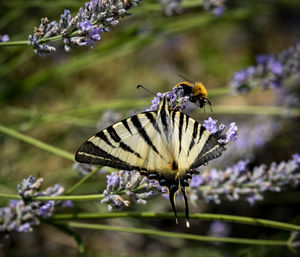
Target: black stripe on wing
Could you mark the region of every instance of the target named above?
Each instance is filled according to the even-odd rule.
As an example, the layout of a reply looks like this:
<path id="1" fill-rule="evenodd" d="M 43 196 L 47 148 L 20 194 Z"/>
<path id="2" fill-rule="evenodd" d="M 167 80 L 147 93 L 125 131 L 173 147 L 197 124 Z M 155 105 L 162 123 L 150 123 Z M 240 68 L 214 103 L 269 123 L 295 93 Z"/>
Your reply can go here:
<path id="1" fill-rule="evenodd" d="M 102 131 L 98 132 L 96 135 L 95 133 L 95 137 L 99 137 L 100 139 L 104 141 L 109 145 L 114 148 L 115 148 L 114 146 L 109 140 L 105 134 L 104 131 Z"/>
<path id="2" fill-rule="evenodd" d="M 91 142 L 87 141 L 78 149 L 78 150 L 75 156 L 75 160 L 78 162 L 93 164 L 99 165 L 108 166 L 115 168 L 127 170 L 132 170 L 136 169 L 138 170 L 141 168 L 132 165 L 108 153 L 100 148 Z"/>
<path id="3" fill-rule="evenodd" d="M 186 120 L 185 121 L 186 123 L 185 130 L 186 132 L 189 124 L 189 118 L 191 118 L 187 115 L 184 115 Z"/>
<path id="4" fill-rule="evenodd" d="M 179 120 L 179 153 L 181 152 L 181 148 L 182 136 L 183 127 L 184 119 L 184 114 L 181 112 L 179 112 L 179 117 L 180 115 Z"/>
<path id="5" fill-rule="evenodd" d="M 134 151 L 131 147 L 126 144 L 122 142 L 121 141 L 119 145 L 124 151 L 129 152 L 135 154 L 137 157 L 141 159 L 142 158 L 140 154 Z"/>
<path id="6" fill-rule="evenodd" d="M 146 112 L 144 113 L 151 123 L 152 125 L 159 134 L 161 135 L 161 131 L 157 125 L 157 121 L 155 115 L 155 113 L 153 112 Z"/>
<path id="7" fill-rule="evenodd" d="M 188 157 L 190 152 L 191 151 L 195 144 L 196 138 L 197 137 L 200 124 L 196 121 L 194 121 L 193 131 L 192 138 L 190 142 L 190 143 L 188 151 Z"/>
<path id="8" fill-rule="evenodd" d="M 113 127 L 114 126 L 111 126 L 106 129 L 106 130 L 109 134 L 112 139 L 116 142 L 117 142 L 117 143 L 121 141 L 121 139 Z"/>
<path id="9" fill-rule="evenodd" d="M 163 103 L 160 110 L 160 115 L 161 121 L 163 125 L 165 134 L 168 135 L 169 135 L 169 127 L 168 118 L 168 114 L 166 110 L 168 110 L 165 108 L 168 108 L 168 105 L 166 101 L 166 100 L 165 96 L 163 99 Z"/>
<path id="10" fill-rule="evenodd" d="M 124 126 L 131 135 L 132 135 L 132 132 L 129 126 L 127 120 L 129 119 L 125 119 L 121 121 Z"/>
<path id="11" fill-rule="evenodd" d="M 214 135 L 210 135 L 207 140 L 198 156 L 192 165 L 191 164 L 191 169 L 193 169 L 198 167 L 206 163 L 211 160 L 216 158 L 220 156 L 225 149 L 225 147 L 224 147 L 218 143 L 216 137 L 215 139 Z"/>
<path id="12" fill-rule="evenodd" d="M 159 155 L 161 155 L 160 154 L 156 147 L 151 140 L 148 135 L 144 128 L 143 129 L 142 125 L 139 120 L 138 115 L 131 117 L 131 119 L 130 119 L 132 123 L 135 127 L 137 130 L 139 134 L 143 139 L 153 150 L 155 152 Z"/>

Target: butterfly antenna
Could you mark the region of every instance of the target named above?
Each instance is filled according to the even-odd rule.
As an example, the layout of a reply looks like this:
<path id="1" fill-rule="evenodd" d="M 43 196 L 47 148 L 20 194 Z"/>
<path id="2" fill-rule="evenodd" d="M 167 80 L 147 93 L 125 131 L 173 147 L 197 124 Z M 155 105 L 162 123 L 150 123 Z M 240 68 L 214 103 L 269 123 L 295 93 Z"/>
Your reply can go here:
<path id="1" fill-rule="evenodd" d="M 185 207 L 186 225 L 187 229 L 188 228 L 190 227 L 189 218 L 189 211 L 188 200 L 187 198 L 185 188 L 186 190 L 185 186 L 181 186 L 183 185 L 179 186 L 181 187 L 181 191 L 183 195 L 184 199 Z"/>
<path id="2" fill-rule="evenodd" d="M 175 195 L 178 189 L 178 186 L 176 185 L 171 185 L 169 188 L 169 198 L 173 211 L 175 216 L 176 224 L 178 224 L 178 221 L 176 209 L 175 199 Z"/>
<path id="3" fill-rule="evenodd" d="M 150 93 L 155 96 L 156 96 L 156 94 L 146 88 L 145 87 L 141 85 L 137 85 L 137 89 L 142 88 L 146 91 Z"/>
<path id="4" fill-rule="evenodd" d="M 193 84 L 193 82 L 185 77 L 179 74 L 178 76 L 179 76 L 185 80 Z"/>

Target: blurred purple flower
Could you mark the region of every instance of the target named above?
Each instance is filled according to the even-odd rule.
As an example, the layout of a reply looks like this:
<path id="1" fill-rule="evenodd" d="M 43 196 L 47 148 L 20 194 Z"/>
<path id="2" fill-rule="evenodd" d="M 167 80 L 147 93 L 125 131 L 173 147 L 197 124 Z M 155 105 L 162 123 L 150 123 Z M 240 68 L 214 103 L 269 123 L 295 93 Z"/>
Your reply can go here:
<path id="1" fill-rule="evenodd" d="M 220 221 L 213 221 L 212 223 L 211 221 L 210 227 L 208 233 L 209 236 L 222 237 L 226 237 L 228 236 L 230 232 L 230 228 L 229 225 L 224 222 Z"/>
<path id="2" fill-rule="evenodd" d="M 298 164 L 300 164 L 300 156 L 297 152 L 296 154 L 293 154 L 292 157 L 294 162 Z"/>
<path id="3" fill-rule="evenodd" d="M 226 9 L 226 7 L 224 6 L 219 6 L 217 7 L 216 7 L 212 10 L 213 12 L 217 17 L 222 16 Z"/>
<path id="4" fill-rule="evenodd" d="M 25 223 L 19 226 L 17 230 L 19 232 L 30 232 L 32 230 L 31 225 L 31 224 L 27 222 L 28 223 Z"/>
<path id="5" fill-rule="evenodd" d="M 246 199 L 249 203 L 252 207 L 257 201 L 259 201 L 263 200 L 263 197 L 262 196 L 258 194 L 259 195 L 252 195 L 248 197 L 246 197 Z"/>
<path id="6" fill-rule="evenodd" d="M 226 9 L 225 0 L 204 0 L 203 2 L 203 6 L 204 10 L 209 11 L 210 11 L 215 15 L 218 17 L 222 15 Z"/>
<path id="7" fill-rule="evenodd" d="M 274 119 L 269 117 L 263 117 L 257 118 L 249 119 L 246 123 L 239 126 L 238 133 L 238 140 L 233 144 L 224 152 L 222 156 L 214 161 L 214 167 L 224 167 L 224 165 L 233 163 L 245 158 L 251 160 L 252 160 L 254 156 L 258 149 L 259 149 L 269 142 L 278 134 L 282 127 L 281 123 Z"/>
<path id="8" fill-rule="evenodd" d="M 0 42 L 6 42 L 10 41 L 10 38 L 8 34 L 3 34 L 5 35 L 0 35 Z"/>
<path id="9" fill-rule="evenodd" d="M 55 21 L 51 22 L 46 18 L 42 18 L 39 27 L 34 29 L 34 33 L 28 37 L 28 44 L 32 46 L 37 54 L 41 55 L 56 51 L 55 47 L 39 42 L 55 36 L 61 36 L 64 46 L 65 51 L 69 52 L 73 46 L 90 46 L 92 49 L 95 41 L 99 41 L 101 38 L 101 33 L 110 31 L 112 26 L 119 24 L 119 19 L 125 15 L 130 8 L 139 4 L 140 0 L 131 0 L 125 1 L 121 0 L 111 1 L 104 1 L 92 0 L 85 3 L 84 7 L 80 8 L 77 14 L 73 17 L 69 10 L 64 10 L 64 13 L 60 17 L 59 23 Z"/>
<path id="10" fill-rule="evenodd" d="M 235 165 L 228 167 L 224 170 L 211 169 L 210 171 L 203 172 L 199 175 L 195 175 L 197 180 L 204 181 L 200 184 L 196 183 L 191 183 L 190 197 L 194 200 L 203 198 L 207 202 L 212 201 L 219 204 L 224 197 L 231 201 L 238 200 L 242 198 L 246 199 L 252 206 L 256 201 L 263 200 L 263 194 L 265 191 L 278 192 L 289 186 L 297 186 L 300 182 L 300 158 L 299 154 L 294 154 L 291 160 L 285 162 L 283 161 L 278 164 L 272 163 L 268 168 L 266 165 L 262 165 L 255 167 L 251 170 L 247 167 L 248 161 L 240 161 Z"/>
<path id="11" fill-rule="evenodd" d="M 160 2 L 164 11 L 164 12 L 167 16 L 171 16 L 177 14 L 179 14 L 182 10 L 180 6 L 182 0 L 160 0 Z"/>
<path id="12" fill-rule="evenodd" d="M 236 141 L 237 139 L 237 132 L 238 128 L 235 123 L 236 122 L 232 122 L 230 125 L 230 127 L 226 133 L 226 137 L 225 144 L 229 142 L 230 141 Z"/>
<path id="13" fill-rule="evenodd" d="M 46 217 L 52 216 L 51 215 L 51 213 L 54 206 L 54 201 L 47 201 L 49 202 L 44 202 L 39 208 L 39 215 L 45 218 Z"/>
<path id="14" fill-rule="evenodd" d="M 36 226 L 40 224 L 40 219 L 51 217 L 55 209 L 62 208 L 70 205 L 70 201 L 66 206 L 67 201 L 63 202 L 59 201 L 33 201 L 29 200 L 33 197 L 42 196 L 54 196 L 62 194 L 64 190 L 63 187 L 58 184 L 51 187 L 48 187 L 45 191 L 41 191 L 40 189 L 43 179 L 41 178 L 37 179 L 33 176 L 28 177 L 30 178 L 23 179 L 22 184 L 18 185 L 18 191 L 19 195 L 24 199 L 22 200 L 10 200 L 8 206 L 0 208 L 0 232 L 10 232 L 14 231 L 21 232 L 29 232 L 33 230 L 33 226 Z"/>
<path id="15" fill-rule="evenodd" d="M 275 56 L 271 55 L 265 55 L 265 54 L 256 56 L 256 66 L 251 66 L 235 73 L 232 78 L 229 82 L 229 85 L 233 93 L 245 93 L 249 92 L 253 88 L 258 86 L 264 89 L 278 89 L 282 87 L 286 80 L 293 76 L 299 75 L 300 71 L 300 44 L 298 41 L 294 46 L 290 47 L 282 52 Z"/>
<path id="16" fill-rule="evenodd" d="M 202 183 L 203 185 L 203 180 L 201 175 L 197 174 L 199 175 L 194 175 L 190 181 L 190 186 L 193 187 L 197 187 L 201 185 Z"/>

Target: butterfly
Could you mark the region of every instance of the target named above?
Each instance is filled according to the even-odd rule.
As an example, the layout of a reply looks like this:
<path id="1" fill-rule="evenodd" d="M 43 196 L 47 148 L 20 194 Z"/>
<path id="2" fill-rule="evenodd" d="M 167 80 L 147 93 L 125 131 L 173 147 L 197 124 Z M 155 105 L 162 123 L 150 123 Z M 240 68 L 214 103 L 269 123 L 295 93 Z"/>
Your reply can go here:
<path id="1" fill-rule="evenodd" d="M 157 180 L 161 186 L 167 187 L 170 202 L 175 215 L 176 223 L 178 223 L 175 202 L 175 195 L 180 190 L 184 198 L 185 206 L 186 226 L 189 227 L 189 210 L 186 189 L 189 185 L 189 180 L 195 172 L 195 168 L 205 164 L 209 161 L 220 156 L 225 149 L 223 145 L 219 143 L 215 135 L 211 134 L 206 128 L 193 119 L 176 108 L 171 109 L 168 97 L 164 95 L 160 101 L 159 106 L 157 111 L 146 111 L 130 117 L 114 124 L 99 132 L 90 138 L 80 146 L 74 159 L 78 162 L 106 166 L 124 170 L 136 170 L 150 179 Z"/>

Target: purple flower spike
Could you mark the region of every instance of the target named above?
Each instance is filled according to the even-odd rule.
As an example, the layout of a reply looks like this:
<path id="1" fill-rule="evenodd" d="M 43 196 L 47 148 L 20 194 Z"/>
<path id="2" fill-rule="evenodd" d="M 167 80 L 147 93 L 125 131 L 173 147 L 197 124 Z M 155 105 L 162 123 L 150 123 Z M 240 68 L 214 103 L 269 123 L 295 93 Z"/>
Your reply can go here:
<path id="1" fill-rule="evenodd" d="M 78 29 L 79 29 L 84 32 L 89 32 L 91 30 L 92 26 L 91 22 L 89 20 L 85 19 L 84 21 L 78 23 Z"/>
<path id="2" fill-rule="evenodd" d="M 289 79 L 290 77 L 295 76 L 300 73 L 300 50 L 299 43 L 296 43 L 295 45 L 287 49 L 276 55 L 268 55 L 264 54 L 256 56 L 256 66 L 251 66 L 235 73 L 232 78 L 229 82 L 229 85 L 233 93 L 248 93 L 251 89 L 255 87 L 259 87 L 264 90 L 269 88 L 272 89 L 277 90 L 283 86 L 285 81 Z"/>
<path id="3" fill-rule="evenodd" d="M 204 0 L 203 2 L 203 6 L 204 10 L 209 11 L 211 11 L 214 15 L 218 17 L 222 15 L 226 9 L 225 0 L 217 0 L 219 1 L 213 0 Z"/>
<path id="4" fill-rule="evenodd" d="M 57 184 L 42 191 L 40 189 L 43 179 L 41 178 L 37 179 L 33 176 L 28 177 L 30 178 L 23 179 L 22 183 L 18 186 L 18 192 L 22 199 L 23 200 L 14 200 L 10 201 L 8 206 L 0 208 L 0 232 L 10 232 L 14 231 L 21 232 L 31 232 L 34 226 L 40 225 L 40 218 L 46 218 L 51 217 L 55 209 L 63 207 L 64 202 L 58 201 L 31 201 L 31 198 L 42 196 L 56 196 L 62 194 L 64 190 L 63 187 Z"/>
<path id="5" fill-rule="evenodd" d="M 226 133 L 226 138 L 225 143 L 228 143 L 230 141 L 236 141 L 237 139 L 237 132 L 238 128 L 235 123 L 236 122 L 232 122 L 230 125 L 230 127 Z"/>
<path id="6" fill-rule="evenodd" d="M 119 182 L 119 178 L 117 173 L 115 172 L 110 175 L 105 176 L 107 177 L 107 184 L 113 187 L 117 185 Z"/>
<path id="7" fill-rule="evenodd" d="M 201 175 L 194 175 L 190 181 L 190 186 L 192 187 L 196 187 L 200 186 L 204 182 Z"/>
<path id="8" fill-rule="evenodd" d="M 51 211 L 53 207 L 54 203 L 54 201 L 48 201 L 39 208 L 39 215 L 43 217 L 46 217 L 51 216 Z"/>
<path id="9" fill-rule="evenodd" d="M 281 63 L 277 61 L 272 61 L 274 62 L 270 62 L 268 65 L 268 67 L 274 74 L 278 75 L 281 75 L 283 71 L 283 67 Z"/>
<path id="10" fill-rule="evenodd" d="M 218 17 L 222 16 L 226 9 L 226 7 L 224 6 L 219 6 L 213 9 L 213 13 Z"/>
<path id="11" fill-rule="evenodd" d="M 101 38 L 100 33 L 101 33 L 104 31 L 98 28 L 94 27 L 93 27 L 91 31 L 89 33 L 90 38 L 96 41 L 99 41 Z"/>
<path id="12" fill-rule="evenodd" d="M 30 232 L 32 228 L 31 227 L 30 223 L 26 223 L 18 227 L 17 231 L 20 232 Z"/>
<path id="13" fill-rule="evenodd" d="M 213 201 L 217 204 L 221 203 L 221 199 L 227 198 L 230 201 L 238 200 L 242 198 L 248 201 L 252 206 L 258 201 L 263 200 L 263 193 L 267 191 L 272 192 L 279 192 L 288 186 L 298 186 L 300 182 L 300 176 L 299 172 L 300 164 L 300 154 L 294 154 L 291 160 L 285 162 L 283 161 L 277 164 L 273 163 L 268 167 L 264 165 L 257 166 L 250 170 L 247 166 L 250 161 L 239 161 L 236 165 L 230 166 L 223 170 L 211 169 L 208 173 L 207 171 L 202 174 L 203 179 L 201 184 L 195 183 L 195 187 L 191 185 L 190 199 L 191 198 L 195 200 L 203 198 L 207 202 Z M 197 182 L 198 177 L 195 176 L 195 182 Z"/>
<path id="14" fill-rule="evenodd" d="M 210 117 L 209 116 L 208 120 L 204 120 L 203 126 L 211 133 L 213 134 L 217 132 L 218 130 L 216 125 L 218 121 L 219 120 L 215 120 Z"/>
<path id="15" fill-rule="evenodd" d="M 90 0 L 83 5 L 75 16 L 72 16 L 70 10 L 64 10 L 64 13 L 60 15 L 60 19 L 58 22 L 52 21 L 51 22 L 46 18 L 42 18 L 39 26 L 34 29 L 34 33 L 28 37 L 28 44 L 32 46 L 37 54 L 42 55 L 56 51 L 55 47 L 45 44 L 40 42 L 51 37 L 57 36 L 61 36 L 64 46 L 65 52 L 70 52 L 72 47 L 89 46 L 93 48 L 95 41 L 99 41 L 101 37 L 100 33 L 105 32 L 109 32 L 113 26 L 115 26 L 120 23 L 120 18 L 125 16 L 130 8 L 138 5 L 141 0 L 113 1 Z"/>
<path id="16" fill-rule="evenodd" d="M 101 201 L 102 204 L 107 204 L 109 212 L 115 208 L 120 209 L 130 205 L 130 200 L 131 200 L 138 204 L 142 204 L 146 203 L 146 200 L 155 195 L 166 192 L 165 188 L 161 187 L 158 182 L 150 180 L 148 178 L 141 176 L 139 172 L 135 171 L 121 171 L 112 173 L 112 174 L 107 176 L 107 188 L 103 191 L 104 197 Z M 125 200 L 122 196 L 124 193 L 131 199 Z"/>

